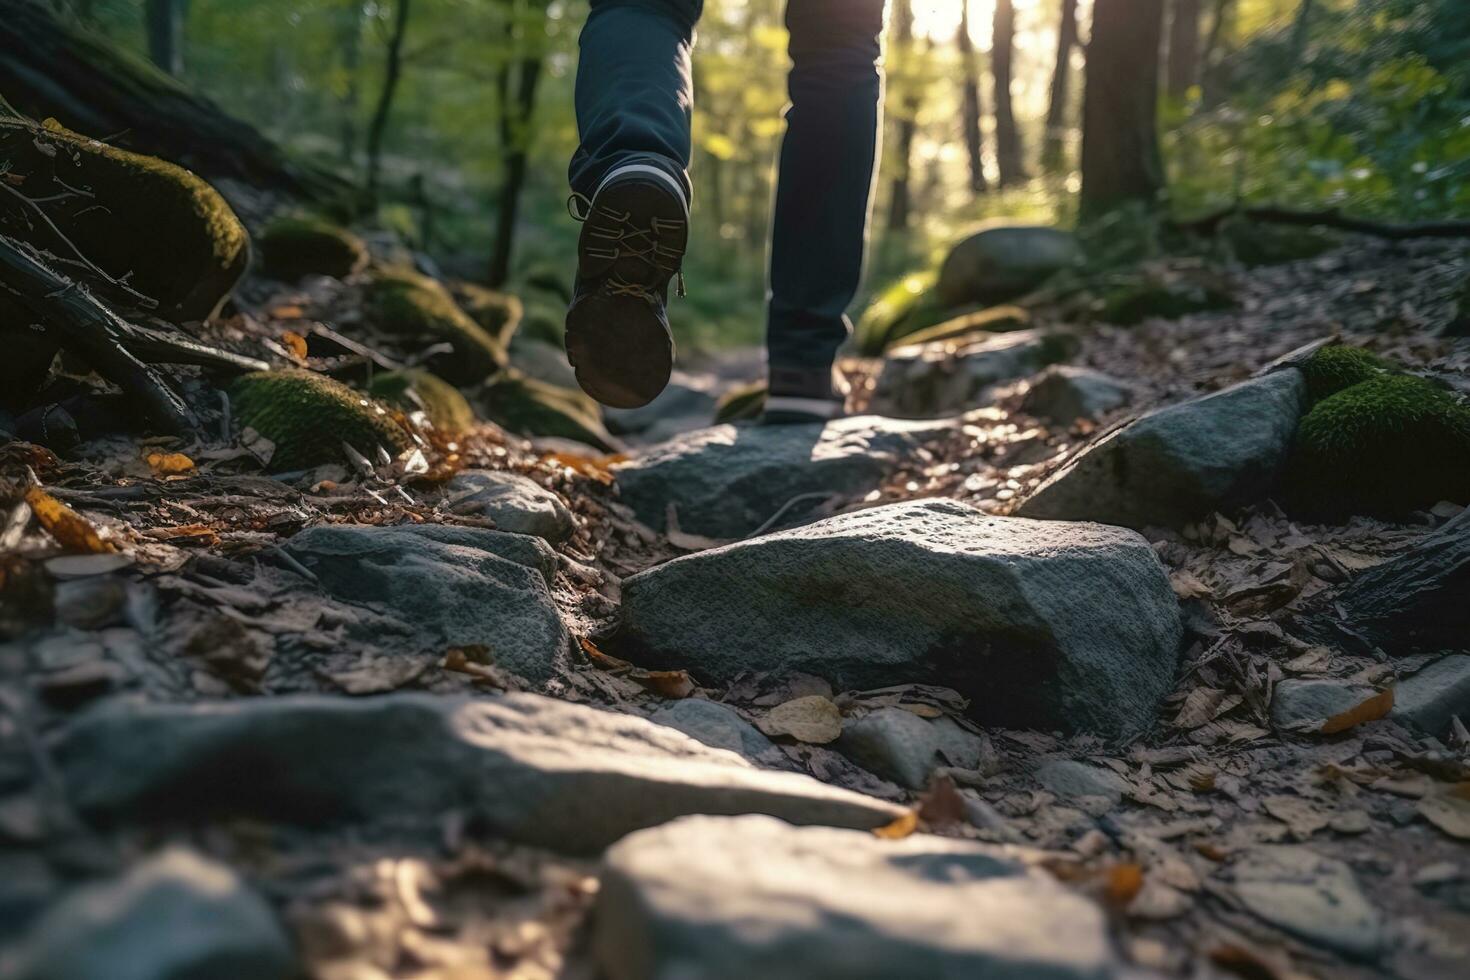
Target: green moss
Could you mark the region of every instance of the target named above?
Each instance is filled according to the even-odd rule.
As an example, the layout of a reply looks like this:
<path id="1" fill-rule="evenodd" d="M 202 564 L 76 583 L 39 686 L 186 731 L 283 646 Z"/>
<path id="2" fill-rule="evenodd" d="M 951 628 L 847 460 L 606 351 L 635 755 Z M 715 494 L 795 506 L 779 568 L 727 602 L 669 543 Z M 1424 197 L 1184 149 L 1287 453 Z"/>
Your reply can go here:
<path id="1" fill-rule="evenodd" d="M 380 444 L 394 454 L 409 448 L 413 440 L 377 403 L 341 383 L 310 371 L 293 370 L 248 373 L 237 380 L 230 390 L 232 408 L 238 427 L 253 429 L 276 445 L 269 467 L 275 471 L 298 469 L 344 460 L 344 442 L 370 458 Z"/>
<path id="2" fill-rule="evenodd" d="M 1015 306 L 999 306 L 954 318 L 902 337 L 896 342 L 904 345 L 919 344 L 970 337 L 981 339 L 980 335 L 1021 330 L 1030 327 L 1030 315 L 1026 310 Z"/>
<path id="3" fill-rule="evenodd" d="M 1364 349 L 1334 344 L 1322 348 L 1305 361 L 1300 366 L 1307 383 L 1309 395 L 1313 403 L 1359 383 L 1393 371 L 1393 367 L 1388 362 Z"/>
<path id="4" fill-rule="evenodd" d="M 526 437 L 553 437 L 573 440 L 609 452 L 616 451 L 619 445 L 603 425 L 598 405 L 579 390 L 564 388 L 531 378 L 514 369 L 503 372 L 477 394 L 483 416 L 513 433 Z"/>
<path id="5" fill-rule="evenodd" d="M 360 238 L 343 228 L 325 221 L 303 217 L 283 217 L 272 221 L 263 231 L 259 242 L 265 274 L 277 279 L 294 281 L 311 274 L 341 278 L 363 269 L 369 260 L 368 250 Z"/>
<path id="6" fill-rule="evenodd" d="M 1470 504 L 1470 408 L 1427 380 L 1407 375 L 1382 375 L 1345 388 L 1316 404 L 1301 421 L 1286 478 L 1286 498 L 1293 511 L 1309 518 L 1335 520 L 1358 514 L 1393 518 L 1444 500 Z"/>
<path id="7" fill-rule="evenodd" d="M 944 321 L 954 314 L 962 311 L 949 310 L 941 305 L 934 290 L 937 274 L 931 271 L 909 274 L 878 294 L 859 318 L 854 334 L 854 347 L 860 356 L 880 356 L 886 349 L 912 333 Z"/>
<path id="8" fill-rule="evenodd" d="M 432 356 L 427 365 L 441 377 L 454 384 L 469 385 L 482 381 L 502 368 L 507 363 L 504 347 L 464 312 L 440 283 L 429 277 L 405 271 L 380 273 L 368 287 L 367 304 L 369 315 L 377 327 L 419 347 L 446 342 L 452 350 Z"/>
<path id="9" fill-rule="evenodd" d="M 719 424 L 759 418 L 764 410 L 768 391 L 767 384 L 761 380 L 733 387 L 724 393 L 716 402 L 714 421 Z"/>
<path id="10" fill-rule="evenodd" d="M 523 306 L 517 297 L 467 282 L 459 282 L 452 285 L 453 296 L 460 306 L 475 322 L 504 348 L 519 325 L 523 316 Z"/>
<path id="11" fill-rule="evenodd" d="M 13 195 L 0 195 L 0 231 L 69 259 L 76 257 L 72 246 L 113 280 L 125 280 L 130 288 L 157 302 L 156 314 L 175 321 L 202 320 L 214 314 L 245 271 L 249 260 L 249 240 L 245 229 L 223 198 L 206 182 L 185 169 L 158 159 L 126 151 L 69 131 L 52 119 L 40 126 L 10 121 L 0 131 L 0 156 L 11 174 L 25 179 L 26 197 L 48 200 L 47 215 L 57 228 L 36 220 L 35 212 Z M 104 294 L 126 306 L 139 305 L 135 297 L 97 277 L 94 282 Z"/>
<path id="12" fill-rule="evenodd" d="M 1149 318 L 1175 319 L 1191 314 L 1226 309 L 1235 305 L 1232 296 L 1219 284 L 1195 277 L 1162 278 L 1150 275 L 1129 277 L 1104 292 L 1097 312 L 1100 320 L 1122 326 L 1133 326 Z"/>
<path id="13" fill-rule="evenodd" d="M 407 412 L 422 411 L 436 431 L 450 437 L 457 436 L 474 427 L 477 419 L 467 400 L 456 388 L 429 372 L 415 369 L 377 374 L 367 388 L 370 395 Z"/>

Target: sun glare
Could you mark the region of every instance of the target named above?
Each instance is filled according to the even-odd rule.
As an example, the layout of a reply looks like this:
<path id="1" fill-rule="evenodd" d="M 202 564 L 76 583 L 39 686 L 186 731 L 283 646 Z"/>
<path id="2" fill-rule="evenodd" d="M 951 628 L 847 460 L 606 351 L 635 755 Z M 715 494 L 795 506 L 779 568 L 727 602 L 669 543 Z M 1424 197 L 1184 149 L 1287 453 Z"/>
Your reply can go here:
<path id="1" fill-rule="evenodd" d="M 957 29 L 964 0 L 912 0 L 915 20 L 915 32 L 918 36 L 941 40 L 951 39 Z M 991 33 L 991 24 L 994 14 L 995 0 L 969 0 L 970 33 L 978 46 L 988 45 Z M 1019 14 L 1038 5 L 1039 0 L 1014 0 L 1014 6 Z"/>

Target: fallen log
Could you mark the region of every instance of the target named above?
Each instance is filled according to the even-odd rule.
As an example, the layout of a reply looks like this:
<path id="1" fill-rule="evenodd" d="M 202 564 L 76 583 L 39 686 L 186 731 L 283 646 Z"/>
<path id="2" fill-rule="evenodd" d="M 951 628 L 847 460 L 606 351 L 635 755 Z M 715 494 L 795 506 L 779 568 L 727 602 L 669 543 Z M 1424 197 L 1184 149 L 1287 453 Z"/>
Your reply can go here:
<path id="1" fill-rule="evenodd" d="M 1226 220 L 1236 217 L 1258 222 L 1290 225 L 1323 227 L 1393 240 L 1404 240 L 1416 238 L 1470 238 L 1470 220 L 1451 220 L 1398 223 L 1351 217 L 1337 209 L 1301 210 L 1274 205 L 1244 207 L 1232 206 L 1199 218 L 1171 223 L 1180 232 L 1212 236 Z"/>

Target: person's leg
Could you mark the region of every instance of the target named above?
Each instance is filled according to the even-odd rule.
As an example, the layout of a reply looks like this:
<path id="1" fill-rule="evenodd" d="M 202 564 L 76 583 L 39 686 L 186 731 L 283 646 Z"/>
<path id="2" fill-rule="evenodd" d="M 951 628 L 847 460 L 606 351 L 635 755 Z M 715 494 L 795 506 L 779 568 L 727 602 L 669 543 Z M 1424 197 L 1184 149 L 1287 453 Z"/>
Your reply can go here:
<path id="1" fill-rule="evenodd" d="M 787 396 L 799 400 L 803 394 L 820 399 L 814 379 L 828 377 L 838 348 L 850 333 L 845 313 L 857 290 L 862 269 L 881 114 L 880 36 L 883 28 L 885 0 L 788 0 L 786 15 L 793 66 L 789 80 L 790 102 L 781 154 L 772 236 L 767 340 L 772 400 Z"/>
<path id="2" fill-rule="evenodd" d="M 594 0 L 583 31 L 576 89 L 576 107 L 581 143 L 572 161 L 569 176 L 585 222 L 579 240 L 577 277 L 566 323 L 566 351 L 581 387 L 601 403 L 622 408 L 638 407 L 653 399 L 667 384 L 673 365 L 673 341 L 665 309 L 670 280 L 680 269 L 688 235 L 691 85 L 690 50 L 702 0 Z"/>

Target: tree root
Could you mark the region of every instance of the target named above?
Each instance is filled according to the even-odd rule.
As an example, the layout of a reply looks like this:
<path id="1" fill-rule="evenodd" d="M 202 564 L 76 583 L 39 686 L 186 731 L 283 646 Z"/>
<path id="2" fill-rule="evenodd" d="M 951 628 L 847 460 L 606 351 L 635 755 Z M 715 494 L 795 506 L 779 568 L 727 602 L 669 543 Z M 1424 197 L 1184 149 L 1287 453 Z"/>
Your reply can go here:
<path id="1" fill-rule="evenodd" d="M 1346 216 L 1336 209 L 1316 210 L 1297 210 L 1275 205 L 1249 207 L 1233 206 L 1197 219 L 1172 223 L 1177 231 L 1209 236 L 1215 234 L 1222 223 L 1232 217 L 1241 217 L 1252 221 L 1301 226 L 1320 226 L 1392 240 L 1404 240 L 1416 238 L 1470 238 L 1470 220 L 1455 220 L 1401 223 L 1383 222 Z"/>

